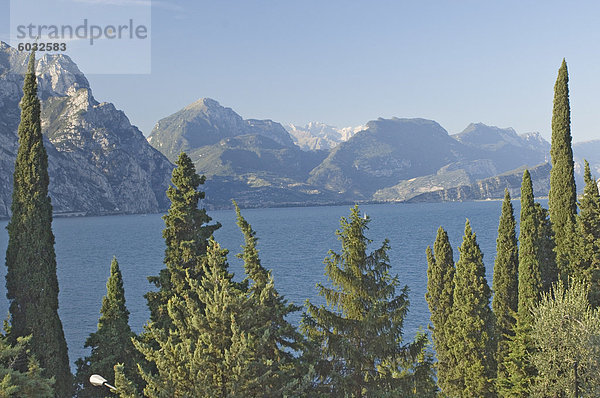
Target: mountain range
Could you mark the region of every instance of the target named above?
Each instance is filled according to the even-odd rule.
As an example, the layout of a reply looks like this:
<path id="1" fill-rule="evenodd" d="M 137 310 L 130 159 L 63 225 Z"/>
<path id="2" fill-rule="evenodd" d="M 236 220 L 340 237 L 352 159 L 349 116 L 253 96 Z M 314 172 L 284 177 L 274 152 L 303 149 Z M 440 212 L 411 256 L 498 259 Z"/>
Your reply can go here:
<path id="1" fill-rule="evenodd" d="M 38 92 L 42 105 L 42 126 L 48 155 L 50 180 L 49 192 L 55 213 L 105 214 L 158 212 L 168 207 L 168 202 L 165 193 L 173 166 L 161 153 L 150 146 L 139 129 L 131 125 L 125 114 L 109 103 L 100 103 L 94 99 L 89 83 L 70 58 L 64 55 L 45 55 L 37 60 Z M 17 129 L 20 119 L 19 102 L 22 96 L 23 79 L 28 55 L 17 51 L 0 41 L 0 217 L 9 217 L 14 166 L 18 145 Z"/>
<path id="2" fill-rule="evenodd" d="M 173 114 L 159 120 L 147 139 L 114 104 L 96 101 L 88 81 L 74 63 L 65 55 L 43 55 L 37 63 L 39 94 L 42 104 L 42 126 L 49 158 L 50 194 L 55 213 L 97 214 L 139 213 L 163 211 L 169 206 L 165 194 L 174 162 L 181 151 L 186 151 L 194 162 L 198 172 L 207 176 L 205 207 L 229 207 L 232 198 L 245 207 L 333 204 L 359 201 L 404 202 L 487 199 L 502 197 L 504 188 L 509 188 L 514 197 L 519 195 L 520 177 L 525 167 L 531 170 L 537 197 L 547 194 L 549 187 L 549 143 L 538 133 L 519 134 L 510 128 L 500 128 L 478 123 L 467 126 L 461 133 L 451 135 L 434 120 L 397 118 L 374 120 L 360 126 L 341 129 L 315 121 L 304 126 L 286 125 L 270 120 L 245 119 L 232 110 L 209 98 L 202 98 Z M 18 103 L 22 94 L 23 75 L 27 56 L 0 42 L 0 218 L 9 216 L 12 172 L 18 144 L 16 132 L 20 113 Z M 595 173 L 600 173 L 600 140 L 574 144 L 576 171 L 581 174 L 583 157 L 589 160 Z"/>

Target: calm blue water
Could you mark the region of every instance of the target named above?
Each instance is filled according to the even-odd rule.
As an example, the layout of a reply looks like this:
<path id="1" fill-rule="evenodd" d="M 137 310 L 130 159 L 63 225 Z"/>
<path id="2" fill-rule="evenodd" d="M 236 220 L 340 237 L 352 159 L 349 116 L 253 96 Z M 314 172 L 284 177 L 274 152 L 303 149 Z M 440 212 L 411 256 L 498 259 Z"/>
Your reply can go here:
<path id="1" fill-rule="evenodd" d="M 145 277 L 157 274 L 162 267 L 164 244 L 161 235 L 163 223 L 160 215 L 141 215 L 70 218 L 59 218 L 53 221 L 53 229 L 56 236 L 56 249 L 60 290 L 60 314 L 69 348 L 70 362 L 89 353 L 82 348 L 88 334 L 96 330 L 100 307 L 112 257 L 117 256 L 123 274 L 128 309 L 131 313 L 130 324 L 134 331 L 140 332 L 149 317 L 143 296 L 151 287 Z M 405 324 L 405 338 L 412 338 L 419 328 L 428 326 L 429 314 L 424 296 L 426 288 L 426 247 L 434 242 L 437 228 L 441 225 L 448 231 L 457 259 L 464 228 L 465 218 L 469 218 L 483 252 L 490 286 L 495 250 L 495 241 L 501 201 L 432 204 L 366 205 L 360 208 L 372 218 L 367 236 L 373 240 L 373 247 L 379 246 L 384 238 L 389 238 L 392 249 L 389 254 L 393 273 L 398 273 L 401 283 L 410 287 L 410 311 Z M 323 261 L 329 249 L 341 251 L 335 234 L 340 217 L 349 215 L 349 206 L 257 209 L 244 210 L 243 214 L 257 232 L 262 263 L 273 272 L 276 287 L 290 301 L 302 305 L 307 298 L 316 303 L 323 303 L 314 285 L 319 282 L 326 283 Z M 223 225 L 215 236 L 222 246 L 230 249 L 229 264 L 237 279 L 244 278 L 242 265 L 235 255 L 241 250 L 242 236 L 235 224 L 235 213 L 231 211 L 213 211 L 208 213 Z M 5 266 L 0 268 L 0 315 L 9 314 L 4 281 Z M 7 242 L 6 221 L 0 221 L 0 253 L 5 253 Z M 296 314 L 291 320 L 297 324 L 300 315 Z M 514 202 L 517 213 L 520 203 Z"/>

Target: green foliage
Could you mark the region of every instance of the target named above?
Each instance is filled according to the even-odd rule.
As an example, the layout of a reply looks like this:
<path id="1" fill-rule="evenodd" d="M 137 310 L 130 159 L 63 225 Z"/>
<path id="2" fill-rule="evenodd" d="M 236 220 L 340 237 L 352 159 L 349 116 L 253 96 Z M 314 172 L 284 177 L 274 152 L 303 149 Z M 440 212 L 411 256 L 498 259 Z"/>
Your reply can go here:
<path id="1" fill-rule="evenodd" d="M 114 366 L 115 382 L 114 386 L 117 388 L 117 395 L 122 398 L 140 398 L 140 395 L 137 390 L 137 386 L 125 376 L 125 368 L 123 364 L 117 364 Z"/>
<path id="2" fill-rule="evenodd" d="M 539 226 L 538 224 L 539 214 L 534 201 L 532 184 L 529 172 L 525 170 L 522 183 L 521 192 L 521 204 L 519 245 L 518 292 L 518 312 L 520 321 L 525 325 L 531 325 L 531 318 L 530 309 L 539 299 L 543 290 L 543 286 L 542 273 L 538 255 L 539 247 Z"/>
<path id="3" fill-rule="evenodd" d="M 52 386 L 54 383 L 54 379 L 49 379 L 44 377 L 38 363 L 30 354 L 29 348 L 31 339 L 31 336 L 23 337 L 18 337 L 15 344 L 11 345 L 6 336 L 0 335 L 0 398 L 19 398 L 23 397 L 40 398 L 47 398 L 54 397 L 54 391 Z M 16 368 L 25 368 L 24 372 Z"/>
<path id="4" fill-rule="evenodd" d="M 492 302 L 492 309 L 496 319 L 496 331 L 495 336 L 497 343 L 496 361 L 498 365 L 498 378 L 506 372 L 503 366 L 503 362 L 509 351 L 508 339 L 513 333 L 516 322 L 515 316 L 518 309 L 518 273 L 519 259 L 514 212 L 509 192 L 505 189 L 505 196 L 502 207 L 498 230 L 497 245 L 493 279 L 493 288 L 494 294 Z"/>
<path id="5" fill-rule="evenodd" d="M 460 257 L 456 265 L 453 307 L 447 325 L 449 338 L 448 343 L 452 349 L 457 362 L 449 376 L 447 396 L 460 397 L 495 397 L 493 381 L 495 377 L 496 369 L 494 358 L 496 349 L 494 338 L 494 323 L 493 314 L 490 308 L 491 291 L 486 280 L 482 254 L 476 241 L 476 237 L 471 228 L 469 221 L 467 220 L 462 244 L 459 249 Z"/>
<path id="6" fill-rule="evenodd" d="M 216 242 L 211 241 L 207 255 L 204 260 L 204 274 L 200 282 L 192 279 L 188 279 L 190 294 L 171 296 L 167 309 L 173 328 L 169 330 L 165 330 L 153 324 L 148 327 L 147 332 L 152 339 L 152 344 L 141 341 L 135 341 L 136 348 L 157 368 L 154 373 L 141 369 L 142 375 L 147 384 L 143 394 L 148 397 L 168 397 L 217 396 L 221 397 L 240 396 L 238 380 L 246 377 L 247 367 L 243 365 L 251 359 L 249 335 L 239 327 L 245 322 L 240 318 L 251 316 L 248 312 L 248 300 L 242 291 L 235 288 L 231 282 L 231 277 L 226 270 L 226 250 L 221 249 Z"/>
<path id="7" fill-rule="evenodd" d="M 546 230 L 541 223 L 541 219 L 545 214 L 544 210 L 534 202 L 533 189 L 529 171 L 524 171 L 521 189 L 521 206 L 518 259 L 518 291 L 517 322 L 513 326 L 514 330 L 506 341 L 507 347 L 503 360 L 499 365 L 498 379 L 496 383 L 499 394 L 503 397 L 527 397 L 536 374 L 535 369 L 530 362 L 530 355 L 534 350 L 529 333 L 532 321 L 531 309 L 538 301 L 544 291 L 544 277 L 540 260 L 547 253 L 542 250 L 543 241 L 540 237 Z"/>
<path id="8" fill-rule="evenodd" d="M 448 376 L 457 363 L 448 341 L 450 334 L 454 331 L 446 329 L 446 324 L 452 310 L 454 291 L 454 277 L 455 271 L 452 248 L 446 231 L 441 227 L 437 231 L 433 254 L 430 247 L 427 248 L 427 257 L 428 265 L 427 274 L 428 278 L 426 298 L 431 315 L 431 330 L 437 358 L 437 374 L 438 384 L 443 392 L 450 391 L 451 387 L 447 385 Z"/>
<path id="9" fill-rule="evenodd" d="M 496 383 L 496 385 L 499 396 L 506 398 L 526 398 L 530 397 L 531 389 L 537 374 L 536 369 L 531 362 L 531 356 L 535 349 L 531 336 L 531 327 L 520 320 L 517 314 L 517 321 L 513 332 L 507 341 L 509 350 L 504 359 L 502 366 L 503 371 L 499 373 Z"/>
<path id="10" fill-rule="evenodd" d="M 543 296 L 541 302 L 533 309 L 534 321 L 532 328 L 532 338 L 538 349 L 532 354 L 532 361 L 539 373 L 531 397 L 568 397 L 575 396 L 575 363 L 577 363 L 577 380 L 579 387 L 579 397 L 600 397 L 600 313 L 598 309 L 592 309 L 587 301 L 588 285 L 582 280 L 571 280 L 568 290 L 560 280 L 555 286 L 552 292 Z"/>
<path id="11" fill-rule="evenodd" d="M 173 297 L 169 300 L 168 311 L 174 328 L 166 331 L 152 325 L 147 329 L 155 344 L 136 341 L 136 346 L 158 370 L 153 373 L 140 369 L 147 385 L 143 393 L 149 397 L 209 397 L 282 396 L 287 393 L 294 397 L 297 386 L 290 382 L 289 376 L 296 375 L 293 358 L 273 342 L 280 331 L 272 327 L 272 322 L 265 323 L 265 312 L 255 298 L 238 288 L 227 271 L 226 250 L 221 249 L 217 243 L 211 240 L 208 249 L 208 254 L 203 263 L 203 275 L 200 282 L 188 277 L 189 294 Z M 272 279 L 265 288 L 272 291 Z"/>
<path id="12" fill-rule="evenodd" d="M 10 302 L 11 330 L 9 336 L 12 343 L 16 343 L 19 337 L 31 335 L 31 353 L 39 362 L 45 377 L 55 377 L 55 387 L 57 396 L 64 397 L 70 396 L 72 392 L 72 376 L 70 372 L 67 349 L 62 326 L 58 313 L 58 294 L 59 290 L 56 272 L 56 261 L 54 247 L 54 237 L 51 226 L 52 220 L 52 208 L 48 191 L 49 179 L 47 154 L 43 144 L 40 117 L 40 102 L 37 96 L 37 85 L 35 73 L 35 54 L 31 53 L 28 69 L 25 79 L 21 104 L 21 121 L 18 128 L 19 144 L 14 174 L 14 185 L 11 209 L 12 215 L 8 227 L 9 240 L 6 255 L 7 272 L 6 276 L 7 296 Z M 23 362 L 19 370 L 23 372 L 27 372 L 27 363 Z"/>
<path id="13" fill-rule="evenodd" d="M 171 180 L 172 184 L 167 190 L 167 195 L 171 202 L 170 210 L 163 218 L 165 225 L 163 236 L 166 244 L 165 257 L 164 261 L 166 268 L 161 270 L 158 276 L 150 277 L 149 281 L 160 289 L 156 292 L 147 292 L 146 297 L 151 314 L 150 319 L 153 325 L 166 329 L 170 327 L 167 305 L 169 299 L 175 295 L 180 295 L 189 290 L 186 278 L 187 273 L 193 280 L 199 280 L 202 275 L 202 260 L 206 253 L 207 244 L 208 240 L 215 230 L 219 228 L 220 224 L 207 225 L 212 220 L 207 214 L 205 209 L 198 209 L 198 201 L 204 198 L 204 193 L 196 189 L 205 182 L 205 178 L 198 175 L 192 162 L 185 153 L 181 153 L 176 163 L 177 167 L 173 171 Z"/>
<path id="14" fill-rule="evenodd" d="M 539 203 L 535 203 L 536 212 L 537 218 L 536 222 L 537 228 L 537 256 L 542 282 L 542 287 L 544 292 L 548 292 L 554 282 L 558 281 L 559 273 L 556 262 L 554 234 L 550 220 L 548 210 L 542 207 Z"/>
<path id="15" fill-rule="evenodd" d="M 325 261 L 325 272 L 333 286 L 329 287 L 319 284 L 319 294 L 326 299 L 328 307 L 322 306 L 318 307 L 307 301 L 305 313 L 302 320 L 302 328 L 310 340 L 317 345 L 320 357 L 316 367 L 319 376 L 318 385 L 320 392 L 328 396 L 344 397 L 384 396 L 389 393 L 395 396 L 410 396 L 413 386 L 428 386 L 427 382 L 417 380 L 420 375 L 429 380 L 430 372 L 407 372 L 408 364 L 413 364 L 423 352 L 425 342 L 422 337 L 410 344 L 402 345 L 402 325 L 408 309 L 408 288 L 404 287 L 398 296 L 396 290 L 399 284 L 398 278 L 389 275 L 390 268 L 388 255 L 389 245 L 387 240 L 374 252 L 367 254 L 367 247 L 370 242 L 364 235 L 369 219 L 361 217 L 359 209 L 356 205 L 351 211 L 349 219 L 342 217 L 341 228 L 337 233 L 342 246 L 341 254 L 330 251 Z M 418 391 L 417 396 L 424 396 L 432 391 Z"/>
<path id="16" fill-rule="evenodd" d="M 585 186 L 583 195 L 579 203 L 580 212 L 577 217 L 577 232 L 579 239 L 577 273 L 582 275 L 590 284 L 589 302 L 594 307 L 600 306 L 600 196 L 595 178 L 592 177 L 588 161 L 585 161 L 585 169 L 584 176 Z"/>
<path id="17" fill-rule="evenodd" d="M 244 236 L 243 252 L 237 256 L 243 259 L 246 276 L 246 282 L 249 286 L 248 291 L 252 315 L 249 321 L 248 329 L 261 338 L 261 344 L 256 346 L 257 365 L 260 373 L 270 375 L 263 381 L 263 391 L 277 391 L 298 394 L 297 386 L 289 383 L 294 380 L 301 384 L 302 375 L 310 370 L 310 365 L 303 363 L 302 358 L 295 358 L 294 353 L 300 355 L 305 348 L 302 335 L 285 319 L 288 315 L 301 309 L 301 307 L 288 303 L 275 289 L 271 272 L 267 271 L 261 264 L 258 252 L 256 233 L 242 215 L 237 204 L 233 201 L 237 216 L 237 223 Z"/>
<path id="18" fill-rule="evenodd" d="M 91 374 L 99 374 L 108 379 L 109 384 L 113 384 L 111 379 L 114 372 L 114 367 L 118 362 L 123 364 L 127 376 L 135 381 L 140 382 L 136 371 L 137 367 L 136 363 L 141 359 L 139 354 L 133 346 L 132 339 L 134 335 L 128 324 L 129 314 L 125 304 L 125 297 L 122 276 L 117 260 L 113 258 L 107 283 L 107 293 L 102 300 L 101 313 L 98 323 L 98 330 L 90 335 L 84 344 L 86 348 L 91 347 L 91 355 L 82 359 L 78 359 L 76 363 L 77 367 L 76 380 L 78 391 L 78 397 L 106 397 L 106 391 L 91 385 L 88 381 Z"/>
<path id="19" fill-rule="evenodd" d="M 574 167 L 570 121 L 570 112 L 567 65 L 564 58 L 554 87 L 554 100 L 552 122 L 551 157 L 552 166 L 550 179 L 549 206 L 550 218 L 555 236 L 557 262 L 561 277 L 565 281 L 573 272 L 571 261 L 574 252 L 575 232 L 575 219 L 577 211 L 576 194 L 576 189 L 574 177 Z"/>

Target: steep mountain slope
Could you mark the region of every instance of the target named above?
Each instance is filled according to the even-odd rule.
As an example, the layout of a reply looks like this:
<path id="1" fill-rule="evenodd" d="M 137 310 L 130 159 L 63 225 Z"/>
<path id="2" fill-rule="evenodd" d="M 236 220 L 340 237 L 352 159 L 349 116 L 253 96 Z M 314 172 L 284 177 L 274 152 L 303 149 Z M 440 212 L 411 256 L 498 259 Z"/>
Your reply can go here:
<path id="1" fill-rule="evenodd" d="M 500 199 L 504 197 L 504 189 L 508 189 L 512 197 L 516 198 L 520 197 L 520 191 L 523 173 L 526 167 L 523 167 L 492 177 L 480 180 L 470 185 L 463 185 L 450 188 L 437 190 L 420 194 L 406 201 L 412 203 L 419 202 L 463 201 L 475 200 Z M 550 184 L 550 171 L 551 167 L 549 163 L 544 163 L 529 169 L 533 183 L 534 195 L 537 197 L 544 197 L 548 195 Z"/>
<path id="2" fill-rule="evenodd" d="M 133 213 L 155 212 L 164 209 L 168 206 L 165 192 L 173 166 L 165 157 L 149 145 L 141 132 L 131 124 L 123 112 L 116 110 L 112 104 L 98 102 L 94 99 L 87 79 L 66 55 L 43 55 L 37 63 L 39 95 L 42 100 L 42 127 L 49 159 L 49 171 L 51 180 L 49 189 L 54 211 L 60 213 L 70 212 L 92 214 Z M 0 217 L 9 216 L 12 187 L 12 177 L 17 146 L 17 130 L 20 112 L 18 104 L 22 95 L 23 74 L 28 54 L 18 52 L 4 43 L 0 43 L 0 160 Z"/>
<path id="3" fill-rule="evenodd" d="M 268 120 L 245 120 L 230 108 L 223 107 L 216 101 L 209 98 L 202 98 L 171 115 L 160 120 L 156 125 L 148 138 L 148 142 L 155 148 L 163 153 L 170 161 L 175 161 L 182 151 L 190 152 L 203 146 L 213 145 L 226 138 L 249 134 L 262 135 L 286 147 L 294 147 L 293 141 L 284 128 L 278 123 Z"/>
<path id="4" fill-rule="evenodd" d="M 309 183 L 342 193 L 347 193 L 354 197 L 368 199 L 379 189 L 392 186 L 403 180 L 436 173 L 441 167 L 457 161 L 473 159 L 465 146 L 452 138 L 448 134 L 440 125 L 433 121 L 422 119 L 380 119 L 367 123 L 367 128 L 334 148 L 323 162 L 311 172 Z"/>
<path id="5" fill-rule="evenodd" d="M 532 133 L 520 136 L 511 128 L 502 129 L 494 126 L 490 126 L 481 123 L 471 124 L 462 132 L 451 137 L 465 145 L 478 151 L 481 158 L 486 158 L 492 160 L 500 172 L 511 170 L 519 167 L 525 165 L 533 166 L 544 162 L 549 161 L 549 156 L 550 144 L 544 140 L 539 134 Z"/>
<path id="6" fill-rule="evenodd" d="M 583 175 L 584 165 L 584 159 L 590 163 L 591 171 L 596 177 L 600 177 L 600 140 L 592 140 L 590 141 L 575 143 L 573 146 L 575 166 L 576 173 Z"/>
<path id="7" fill-rule="evenodd" d="M 208 180 L 205 187 L 207 196 L 205 203 L 210 206 L 230 206 L 233 197 L 246 207 L 277 205 L 300 205 L 308 203 L 331 203 L 337 200 L 336 196 L 306 182 L 311 170 L 319 164 L 328 154 L 324 151 L 303 151 L 294 144 L 290 136 L 280 124 L 269 120 L 244 119 L 232 110 L 211 99 L 202 99 L 159 121 L 148 140 L 153 146 L 172 158 L 176 158 L 181 150 L 186 151 L 194 163 L 198 172 L 207 176 Z"/>

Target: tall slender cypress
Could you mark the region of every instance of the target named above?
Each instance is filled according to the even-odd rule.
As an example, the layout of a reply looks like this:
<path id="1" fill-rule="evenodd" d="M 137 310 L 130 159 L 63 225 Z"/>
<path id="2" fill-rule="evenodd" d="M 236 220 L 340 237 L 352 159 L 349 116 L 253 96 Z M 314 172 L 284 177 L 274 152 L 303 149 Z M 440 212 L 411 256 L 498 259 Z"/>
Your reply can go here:
<path id="1" fill-rule="evenodd" d="M 21 104 L 21 119 L 18 130 L 19 144 L 14 174 L 14 184 L 11 209 L 11 219 L 7 227 L 9 236 L 6 258 L 7 271 L 6 278 L 11 324 L 10 338 L 15 341 L 22 336 L 32 335 L 31 344 L 31 352 L 39 361 L 45 376 L 55 376 L 55 392 L 58 397 L 71 396 L 73 384 L 69 366 L 67 347 L 61 322 L 58 313 L 58 284 L 52 227 L 52 208 L 48 190 L 49 183 L 47 154 L 43 144 L 40 117 L 40 103 L 37 93 L 37 85 L 35 73 L 35 54 L 31 53 L 25 79 Z"/>
<path id="2" fill-rule="evenodd" d="M 575 219 L 577 211 L 577 203 L 572 146 L 568 81 L 567 62 L 563 59 L 554 88 L 554 100 L 552 122 L 551 157 L 552 166 L 550 179 L 549 206 L 550 218 L 554 232 L 556 245 L 556 256 L 558 268 L 565 283 L 573 271 L 571 264 L 571 256 L 574 252 Z"/>
<path id="3" fill-rule="evenodd" d="M 107 294 L 103 297 L 97 331 L 90 334 L 85 343 L 85 348 L 91 348 L 91 354 L 87 357 L 80 359 L 76 362 L 77 366 L 76 380 L 78 384 L 78 398 L 89 397 L 106 397 L 105 391 L 93 386 L 88 381 L 91 374 L 99 374 L 105 377 L 113 384 L 114 366 L 118 363 L 124 364 L 126 375 L 141 383 L 137 373 L 137 361 L 141 359 L 139 352 L 134 348 L 132 339 L 134 335 L 128 323 L 129 317 L 129 312 L 126 307 L 122 275 L 117 260 L 113 258 L 110 269 L 110 275 L 106 284 Z"/>
<path id="4" fill-rule="evenodd" d="M 520 217 L 519 252 L 518 309 L 519 319 L 527 324 L 531 324 L 531 315 L 530 310 L 539 300 L 543 291 L 543 285 L 542 274 L 539 262 L 538 251 L 538 213 L 535 205 L 533 193 L 532 183 L 529 171 L 525 170 L 523 177 L 521 191 L 521 212 Z"/>
<path id="5" fill-rule="evenodd" d="M 493 313 L 490 308 L 491 291 L 486 279 L 482 253 L 476 241 L 476 237 L 471 228 L 469 221 L 467 220 L 462 244 L 459 249 L 460 257 L 456 264 L 455 283 L 453 302 L 453 309 L 449 319 L 447 327 L 452 330 L 450 345 L 458 359 L 452 375 L 453 390 L 449 392 L 448 396 L 467 397 L 495 397 L 495 388 L 492 381 L 496 374 Z"/>
<path id="6" fill-rule="evenodd" d="M 443 393 L 448 394 L 452 391 L 452 387 L 448 383 L 449 374 L 456 364 L 452 349 L 448 341 L 451 330 L 447 330 L 446 323 L 451 313 L 452 309 L 454 290 L 454 281 L 455 269 L 452 249 L 447 233 L 443 228 L 439 227 L 434 245 L 433 253 L 430 247 L 427 248 L 427 257 L 428 265 L 427 274 L 428 278 L 426 298 L 431 316 L 431 330 L 437 358 L 437 372 L 438 384 Z"/>
<path id="7" fill-rule="evenodd" d="M 193 280 L 200 280 L 202 273 L 202 260 L 206 253 L 208 242 L 214 231 L 220 227 L 219 223 L 209 225 L 211 218 L 207 215 L 206 210 L 197 208 L 199 201 L 204 198 L 204 193 L 197 188 L 205 182 L 205 177 L 198 175 L 190 158 L 183 151 L 176 162 L 176 167 L 172 173 L 171 185 L 167 190 L 167 196 L 172 203 L 168 212 L 163 218 L 166 224 L 162 234 L 166 244 L 164 263 L 166 267 L 160 271 L 159 275 L 147 279 L 160 290 L 147 293 L 146 297 L 150 311 L 150 319 L 156 326 L 166 329 L 171 326 L 167 309 L 167 303 L 172 296 L 189 290 L 189 286 L 186 280 L 186 272 Z"/>
<path id="8" fill-rule="evenodd" d="M 578 260 L 577 267 L 578 273 L 584 277 L 590 285 L 589 301 L 592 306 L 596 307 L 600 305 L 600 195 L 596 181 L 591 174 L 589 163 L 585 161 L 584 181 L 585 183 L 584 193 L 579 203 L 580 212 L 577 217 L 578 253 Z"/>
<path id="9" fill-rule="evenodd" d="M 496 360 L 498 364 L 498 374 L 505 373 L 503 362 L 509 351 L 508 342 L 508 337 L 514 334 L 515 318 L 518 308 L 518 266 L 519 262 L 516 229 L 516 222 L 509 192 L 505 189 L 505 195 L 502 207 L 498 230 L 497 245 L 493 279 L 493 288 L 494 294 L 492 302 L 492 307 L 496 320 L 496 335 L 497 345 Z"/>
<path id="10" fill-rule="evenodd" d="M 514 333 L 508 340 L 508 353 L 500 367 L 503 371 L 498 375 L 497 386 L 500 396 L 505 397 L 528 397 L 536 375 L 535 369 L 531 364 L 530 358 L 534 348 L 530 333 L 533 320 L 531 310 L 541 297 L 544 287 L 542 270 L 540 266 L 540 224 L 540 211 L 534 200 L 532 183 L 529 171 L 524 171 L 521 189 L 521 206 L 519 244 L 518 293 L 518 302 L 517 321 L 514 327 Z"/>

